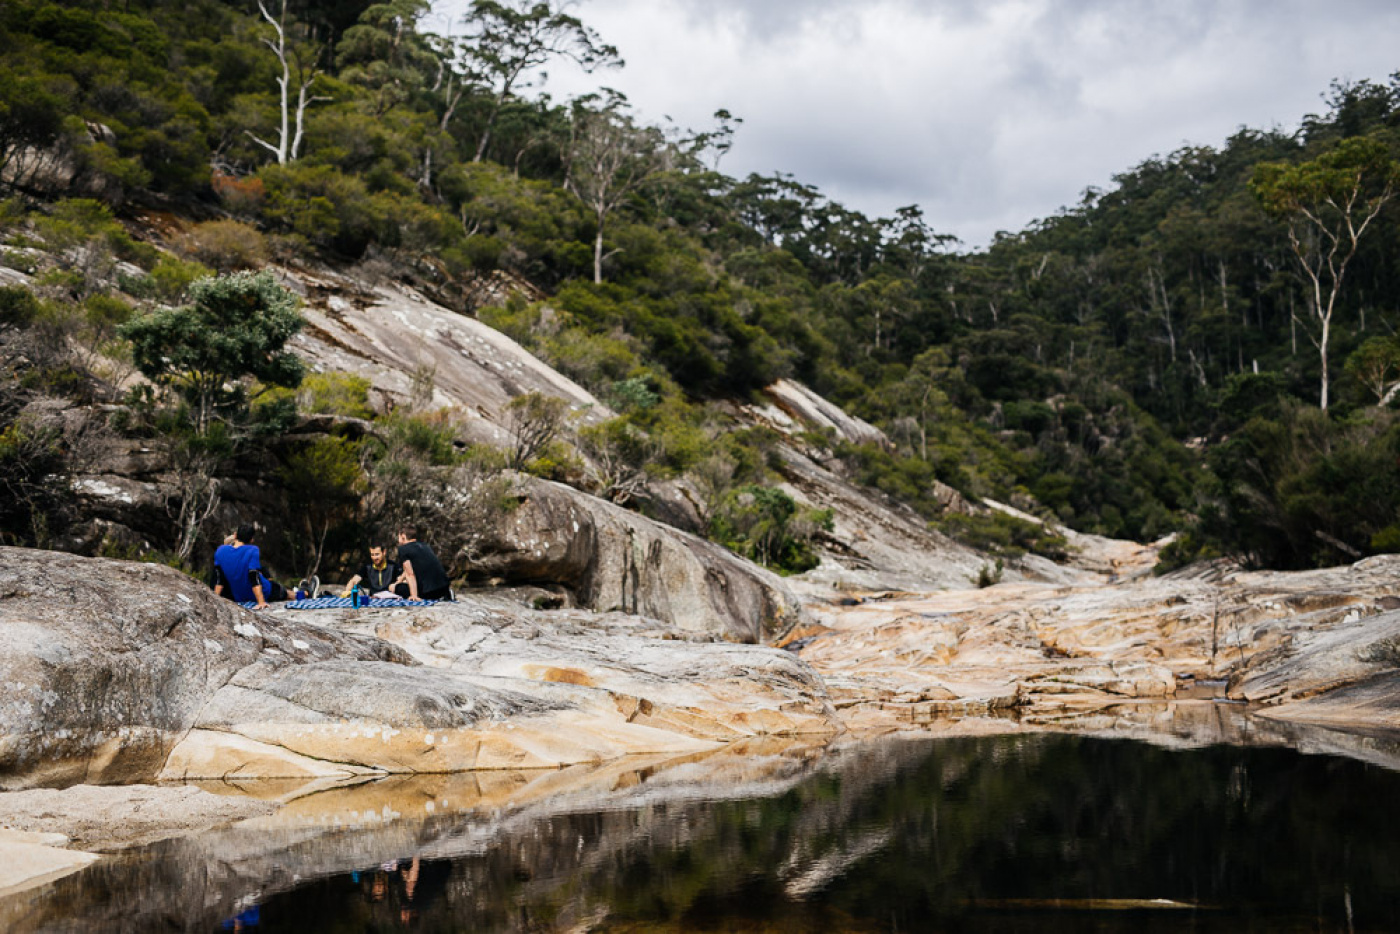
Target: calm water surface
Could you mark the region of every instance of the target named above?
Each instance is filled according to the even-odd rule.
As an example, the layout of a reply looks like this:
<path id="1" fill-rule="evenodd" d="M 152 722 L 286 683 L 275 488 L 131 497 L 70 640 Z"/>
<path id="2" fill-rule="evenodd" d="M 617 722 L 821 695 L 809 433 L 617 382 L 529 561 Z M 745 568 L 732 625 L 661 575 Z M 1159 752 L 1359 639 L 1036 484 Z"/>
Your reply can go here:
<path id="1" fill-rule="evenodd" d="M 111 860 L 6 906 L 0 917 L 15 930 L 474 931 L 1400 931 L 1400 772 L 1351 758 L 1226 745 L 1180 751 L 1137 741 L 1038 734 L 969 739 L 887 740 L 830 751 L 769 754 L 724 765 L 725 782 L 704 762 L 601 773 L 572 791 L 529 793 L 535 778 L 501 796 L 477 786 L 478 804 L 459 813 L 409 816 L 401 802 L 350 830 L 296 824 L 236 827 L 154 846 Z M 411 800 L 414 786 L 403 785 L 392 800 Z M 447 803 L 441 787 L 419 795 Z"/>

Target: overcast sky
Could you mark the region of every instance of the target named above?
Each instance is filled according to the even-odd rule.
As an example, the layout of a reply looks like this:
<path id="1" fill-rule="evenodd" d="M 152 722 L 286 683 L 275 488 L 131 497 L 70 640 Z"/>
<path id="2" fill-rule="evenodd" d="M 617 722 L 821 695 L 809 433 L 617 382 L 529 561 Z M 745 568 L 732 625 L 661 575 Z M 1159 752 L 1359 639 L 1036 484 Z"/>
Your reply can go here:
<path id="1" fill-rule="evenodd" d="M 626 93 L 643 118 L 701 129 L 722 106 L 745 120 L 721 169 L 729 174 L 788 172 L 848 206 L 883 217 L 905 204 L 920 204 L 934 229 L 961 237 L 966 248 L 984 246 L 996 230 L 1016 230 L 1077 200 L 1085 187 L 1110 185 L 1113 174 L 1188 143 L 1218 146 L 1239 127 L 1296 129 L 1302 115 L 1325 110 L 1321 97 L 1333 79 L 1384 81 L 1400 67 L 1400 2 L 1391 0 L 923 0 L 584 0 L 575 12 L 621 52 L 627 67 L 586 76 L 566 65 L 552 67 L 546 89 L 559 100 L 606 85 Z M 465 0 L 439 0 L 438 10 L 465 8 Z"/>

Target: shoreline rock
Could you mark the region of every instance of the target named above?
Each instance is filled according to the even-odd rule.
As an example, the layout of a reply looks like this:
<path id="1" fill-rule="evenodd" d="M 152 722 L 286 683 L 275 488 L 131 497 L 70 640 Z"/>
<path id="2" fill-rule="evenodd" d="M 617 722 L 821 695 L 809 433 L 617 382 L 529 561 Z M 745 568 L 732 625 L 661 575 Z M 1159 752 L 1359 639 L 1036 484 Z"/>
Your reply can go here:
<path id="1" fill-rule="evenodd" d="M 272 777 L 325 778 L 375 774 L 560 766 L 641 753 L 690 754 L 741 737 L 779 733 L 832 734 L 842 729 L 819 677 L 791 654 L 763 647 L 647 638 L 636 633 L 641 626 L 668 627 L 629 616 L 625 626 L 606 614 L 535 611 L 486 598 L 398 611 L 245 611 L 169 568 L 19 549 L 0 549 L 0 681 L 12 688 L 0 703 L 0 788 L 125 783 L 177 778 Z"/>

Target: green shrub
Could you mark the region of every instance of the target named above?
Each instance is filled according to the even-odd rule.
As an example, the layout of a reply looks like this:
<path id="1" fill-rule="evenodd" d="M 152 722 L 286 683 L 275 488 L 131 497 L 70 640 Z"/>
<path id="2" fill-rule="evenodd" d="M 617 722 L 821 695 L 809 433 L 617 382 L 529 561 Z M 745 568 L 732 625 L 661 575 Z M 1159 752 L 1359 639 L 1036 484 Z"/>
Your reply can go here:
<path id="1" fill-rule="evenodd" d="M 305 412 L 345 416 L 364 419 L 374 419 L 375 413 L 369 404 L 370 380 L 362 376 L 336 371 L 321 373 L 311 373 L 305 377 L 297 393 L 298 408 Z"/>
<path id="2" fill-rule="evenodd" d="M 40 314 L 41 308 L 38 300 L 30 290 L 21 286 L 0 286 L 0 334 L 9 329 L 27 328 Z"/>
<path id="3" fill-rule="evenodd" d="M 1004 572 L 1004 560 L 998 557 L 994 565 L 982 564 L 974 583 L 980 589 L 996 585 L 1001 582 Z"/>
<path id="4" fill-rule="evenodd" d="M 220 272 L 229 272 L 241 269 L 258 269 L 267 262 L 267 248 L 263 235 L 251 225 L 232 220 L 217 220 L 194 225 L 179 239 L 179 247 L 186 256 Z"/>
<path id="5" fill-rule="evenodd" d="M 783 573 L 801 573 L 816 567 L 820 560 L 813 540 L 819 532 L 833 529 L 833 516 L 829 510 L 800 510 L 794 499 L 781 489 L 750 484 L 731 491 L 711 519 L 710 537 L 735 552 Z"/>
<path id="6" fill-rule="evenodd" d="M 400 446 L 423 458 L 430 465 L 445 466 L 460 463 L 461 457 L 456 446 L 457 437 L 455 428 L 445 413 L 404 415 L 396 412 L 383 420 L 390 446 Z"/>
<path id="7" fill-rule="evenodd" d="M 200 263 L 182 260 L 171 255 L 162 255 L 150 273 L 151 278 L 156 296 L 168 304 L 178 304 L 186 299 L 189 288 L 195 281 L 215 275 L 212 270 Z"/>
<path id="8" fill-rule="evenodd" d="M 933 523 L 936 528 L 963 544 L 997 557 L 1018 558 L 1029 552 L 1057 561 L 1064 561 L 1068 556 L 1068 542 L 1063 536 L 1038 523 L 1020 519 L 998 511 L 982 514 L 950 513 Z"/>

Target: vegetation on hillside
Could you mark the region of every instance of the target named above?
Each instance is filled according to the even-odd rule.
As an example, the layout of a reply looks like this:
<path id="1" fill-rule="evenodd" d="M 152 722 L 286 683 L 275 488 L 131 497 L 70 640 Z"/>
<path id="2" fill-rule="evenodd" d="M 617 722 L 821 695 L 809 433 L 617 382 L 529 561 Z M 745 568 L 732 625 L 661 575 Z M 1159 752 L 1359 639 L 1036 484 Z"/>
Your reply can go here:
<path id="1" fill-rule="evenodd" d="M 101 3 L 16 0 L 0 8 L 0 181 L 13 197 L 0 212 L 8 246 L 0 262 L 38 274 L 38 295 L 9 289 L 0 298 L 7 401 L 0 408 L 0 478 L 6 539 L 42 543 L 63 523 L 61 465 L 79 449 L 32 412 L 40 396 L 114 401 L 132 368 L 152 369 L 137 335 L 176 308 L 198 308 L 200 276 L 307 259 L 394 269 L 510 334 L 613 406 L 617 420 L 513 457 L 520 466 L 646 510 L 648 482 L 684 477 L 699 492 L 708 535 L 789 571 L 808 567 L 825 518 L 801 513 L 775 488 L 782 466 L 761 432 L 731 432 L 716 401 L 746 397 L 778 378 L 794 377 L 885 430 L 891 447 L 835 448 L 831 457 L 852 477 L 910 504 L 951 533 L 1013 555 L 1026 548 L 1057 555 L 1063 541 L 1000 520 L 945 517 L 933 484 L 1039 511 L 1079 530 L 1143 539 L 1180 531 L 1170 562 L 1226 553 L 1257 565 L 1300 568 L 1400 548 L 1400 439 L 1389 409 L 1400 374 L 1393 190 L 1400 144 L 1400 82 L 1338 84 L 1295 134 L 1241 130 L 1220 148 L 1192 147 L 1144 162 L 1060 213 L 969 253 L 910 205 L 885 218 L 867 218 L 786 174 L 732 178 L 717 169 L 740 122 L 723 110 L 709 129 L 650 125 L 613 91 L 559 103 L 529 87 L 540 66 L 567 57 L 596 69 L 621 66 L 606 40 L 555 2 L 477 0 L 454 35 L 433 34 L 425 2 L 131 2 L 117 12 Z M 308 517 L 301 552 L 315 555 L 366 518 L 309 482 L 339 475 L 362 504 L 376 502 L 400 460 L 347 439 L 293 455 L 278 467 L 288 490 L 342 518 Z M 118 219 L 156 209 L 198 220 L 163 252 L 132 237 Z M 471 284 L 502 269 L 549 295 L 474 308 Z M 309 393 L 271 391 L 284 380 L 246 369 L 269 396 L 308 403 Z M 431 466 L 433 443 L 387 447 Z M 184 535 L 167 545 L 184 555 L 194 546 Z"/>

